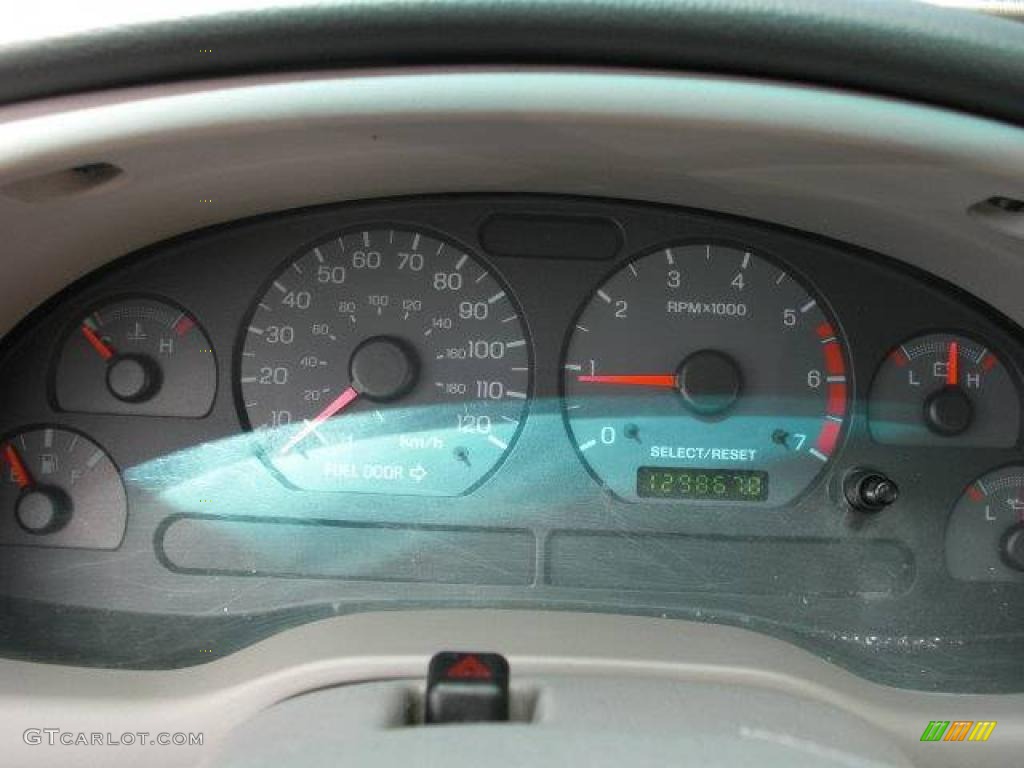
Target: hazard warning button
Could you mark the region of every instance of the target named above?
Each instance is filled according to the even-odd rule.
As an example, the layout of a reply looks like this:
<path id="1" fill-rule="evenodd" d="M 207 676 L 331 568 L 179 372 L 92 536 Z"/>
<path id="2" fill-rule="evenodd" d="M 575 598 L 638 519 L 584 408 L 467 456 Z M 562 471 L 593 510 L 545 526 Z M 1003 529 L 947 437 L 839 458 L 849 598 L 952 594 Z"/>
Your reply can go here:
<path id="1" fill-rule="evenodd" d="M 506 721 L 509 715 L 509 691 L 508 687 L 509 669 L 507 660 L 499 654 L 466 652 L 443 652 L 435 655 L 430 662 L 428 676 L 425 715 L 426 723 L 479 722 Z"/>

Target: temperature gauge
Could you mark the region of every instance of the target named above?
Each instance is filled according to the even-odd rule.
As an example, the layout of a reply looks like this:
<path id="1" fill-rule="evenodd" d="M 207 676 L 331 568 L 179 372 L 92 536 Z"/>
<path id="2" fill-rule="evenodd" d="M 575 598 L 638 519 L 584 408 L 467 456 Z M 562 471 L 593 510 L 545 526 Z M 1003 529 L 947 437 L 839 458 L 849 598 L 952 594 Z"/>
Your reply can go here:
<path id="1" fill-rule="evenodd" d="M 878 443 L 894 445 L 966 447 L 1013 447 L 1018 440 L 1020 421 L 1019 394 L 1010 373 L 993 352 L 983 345 L 960 335 L 932 334 L 907 341 L 890 352 L 876 376 L 871 393 L 869 407 L 870 432 Z"/>
<path id="2" fill-rule="evenodd" d="M 946 540 L 946 562 L 951 575 L 962 580 L 991 580 L 1024 582 L 1024 466 L 1012 466 L 990 472 L 974 482 L 968 487 L 955 506 L 948 525 Z"/>
<path id="3" fill-rule="evenodd" d="M 132 298 L 107 304 L 78 321 L 64 344 L 57 366 L 55 390 L 58 407 L 68 411 L 94 413 L 200 418 L 210 411 L 216 389 L 216 365 L 210 342 L 195 318 L 186 312 L 163 301 L 145 298 Z"/>
<path id="4" fill-rule="evenodd" d="M 126 524 L 126 495 L 119 473 L 109 456 L 97 445 L 79 433 L 55 427 L 40 427 L 20 432 L 0 442 L 0 544 L 18 544 L 42 546 L 113 549 L 120 544 Z"/>

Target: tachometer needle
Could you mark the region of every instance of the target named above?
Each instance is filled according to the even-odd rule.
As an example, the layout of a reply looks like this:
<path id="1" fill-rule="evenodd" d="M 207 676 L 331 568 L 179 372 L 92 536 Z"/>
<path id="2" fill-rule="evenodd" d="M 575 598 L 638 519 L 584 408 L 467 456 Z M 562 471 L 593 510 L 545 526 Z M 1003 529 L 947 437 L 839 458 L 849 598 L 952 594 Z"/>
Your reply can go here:
<path id="1" fill-rule="evenodd" d="M 947 363 L 947 373 L 946 380 L 947 386 L 958 386 L 959 376 L 959 367 L 958 363 L 959 355 L 959 347 L 958 342 L 952 341 L 949 345 Z"/>
<path id="2" fill-rule="evenodd" d="M 91 328 L 87 325 L 83 324 L 81 327 L 81 332 L 89 343 L 94 349 L 104 360 L 108 360 L 115 355 L 115 351 Z"/>
<path id="3" fill-rule="evenodd" d="M 678 381 L 676 375 L 581 375 L 577 377 L 579 382 L 618 385 L 638 386 L 664 388 L 677 388 Z"/>
<path id="4" fill-rule="evenodd" d="M 31 488 L 34 484 L 33 480 L 16 449 L 10 443 L 6 443 L 3 449 L 3 455 L 11 470 L 13 479 L 20 489 Z"/>
<path id="5" fill-rule="evenodd" d="M 358 398 L 359 393 L 355 388 L 350 386 L 329 404 L 313 419 L 305 423 L 304 427 L 289 439 L 279 451 L 279 455 L 284 455 L 316 430 L 319 425 L 345 408 Z"/>

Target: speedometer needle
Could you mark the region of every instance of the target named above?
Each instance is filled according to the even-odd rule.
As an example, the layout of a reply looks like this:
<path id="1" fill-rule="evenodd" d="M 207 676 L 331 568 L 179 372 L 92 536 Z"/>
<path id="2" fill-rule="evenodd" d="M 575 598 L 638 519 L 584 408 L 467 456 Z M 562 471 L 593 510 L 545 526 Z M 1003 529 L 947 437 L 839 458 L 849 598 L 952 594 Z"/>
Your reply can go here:
<path id="1" fill-rule="evenodd" d="M 281 456 L 288 453 L 299 443 L 315 431 L 317 427 L 325 421 L 341 411 L 358 398 L 359 393 L 354 387 L 350 386 L 329 404 L 313 419 L 305 423 L 304 427 L 285 443 L 279 452 Z"/>
<path id="2" fill-rule="evenodd" d="M 663 388 L 677 388 L 678 380 L 675 375 L 579 375 L 576 380 L 583 383 L 592 383 L 616 385 L 641 386 Z"/>

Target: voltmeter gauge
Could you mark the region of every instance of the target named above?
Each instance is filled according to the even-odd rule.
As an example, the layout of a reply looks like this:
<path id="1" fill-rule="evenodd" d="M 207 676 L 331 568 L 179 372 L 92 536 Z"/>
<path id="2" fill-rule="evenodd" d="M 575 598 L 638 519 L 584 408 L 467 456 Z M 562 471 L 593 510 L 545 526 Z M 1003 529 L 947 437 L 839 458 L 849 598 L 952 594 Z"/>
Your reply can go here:
<path id="1" fill-rule="evenodd" d="M 969 485 L 953 509 L 947 529 L 946 544 L 946 560 L 948 569 L 954 578 L 970 581 L 1013 581 L 1024 584 L 1024 466 L 1009 466 L 989 473 Z"/>
<path id="2" fill-rule="evenodd" d="M 105 304 L 78 320 L 63 345 L 56 369 L 55 392 L 57 403 L 62 410 L 75 412 L 197 418 L 205 416 L 212 406 L 217 384 L 216 364 L 210 342 L 197 320 L 187 312 L 164 301 L 147 298 L 130 298 Z"/>
<path id="3" fill-rule="evenodd" d="M 125 490 L 117 468 L 102 448 L 80 433 L 62 428 L 44 426 L 21 431 L 0 441 L 0 544 L 105 549 L 115 549 L 123 538 L 127 514 Z"/>
<path id="4" fill-rule="evenodd" d="M 898 346 L 889 353 L 875 377 L 869 401 L 869 421 L 871 434 L 878 443 L 893 445 L 964 447 L 1013 447 L 1018 440 L 1020 424 L 1019 395 L 1012 376 L 993 351 L 978 342 L 961 335 L 938 333 L 914 338 Z"/>

